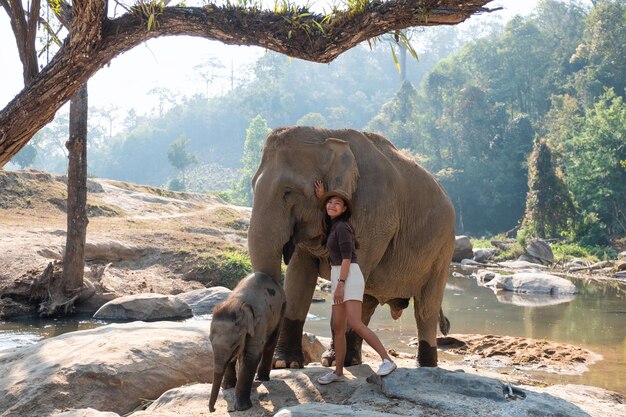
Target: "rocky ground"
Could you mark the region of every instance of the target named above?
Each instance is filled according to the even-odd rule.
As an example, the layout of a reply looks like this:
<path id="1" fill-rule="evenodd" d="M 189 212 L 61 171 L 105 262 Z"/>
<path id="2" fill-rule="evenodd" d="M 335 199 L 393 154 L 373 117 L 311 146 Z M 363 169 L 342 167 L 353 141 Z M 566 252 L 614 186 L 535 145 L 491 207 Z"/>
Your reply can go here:
<path id="1" fill-rule="evenodd" d="M 91 312 L 108 300 L 125 295 L 142 293 L 181 294 L 192 290 L 221 285 L 231 288 L 246 266 L 232 262 L 238 253 L 244 253 L 249 209 L 227 205 L 217 198 L 204 195 L 174 193 L 159 189 L 106 180 L 92 180 L 89 185 L 89 217 L 86 279 L 95 289 L 97 294 L 78 307 Z M 0 172 L 0 319 L 36 313 L 37 305 L 30 300 L 30 286 L 50 262 L 58 262 L 62 256 L 66 230 L 64 178 L 38 172 Z M 378 378 L 366 380 L 375 365 L 371 356 L 366 356 L 366 364 L 351 368 L 348 382 L 327 387 L 316 386 L 313 379 L 327 370 L 314 362 L 302 371 L 291 370 L 273 371 L 271 382 L 258 385 L 253 398 L 261 408 L 240 414 L 244 416 L 387 415 L 477 415 L 463 406 L 463 396 L 453 399 L 435 396 L 422 402 L 415 400 L 416 393 L 401 392 L 391 381 L 413 380 L 417 371 L 412 355 L 396 353 L 396 360 L 408 373 L 399 373 L 386 384 Z M 477 335 L 455 335 L 445 347 L 458 354 L 507 357 L 512 363 L 527 364 L 537 363 L 563 369 L 591 363 L 597 359 L 592 353 L 574 347 L 524 339 Z M 564 409 L 549 415 L 626 415 L 621 395 L 589 387 L 538 388 L 536 381 L 516 379 L 511 381 L 547 396 L 530 408 L 521 407 L 508 413 L 506 405 L 493 405 L 481 415 L 534 415 L 532 410 L 546 410 L 544 402 L 563 402 Z M 210 376 L 205 369 L 201 374 L 186 374 L 143 397 L 152 401 L 169 388 L 177 387 L 175 393 L 166 393 L 145 411 L 137 411 L 133 416 L 208 415 L 207 404 Z M 494 379 L 495 391 L 501 390 L 502 379 L 476 368 L 443 363 L 441 368 Z M 25 394 L 18 389 L 28 374 L 15 376 L 3 393 L 19 398 Z M 232 393 L 224 391 L 224 401 L 219 401 L 217 415 L 230 415 L 228 404 Z M 67 407 L 84 409 L 91 406 L 102 411 L 114 409 L 94 407 L 98 402 L 87 399 Z M 0 356 L 0 365 L 16 372 L 15 357 Z M 32 403 L 29 413 L 0 415 L 37 415 L 37 407 L 50 399 L 43 397 Z M 131 397 L 127 409 L 117 411 L 123 414 L 136 407 L 141 394 Z M 66 381 L 68 386 L 59 385 L 69 397 L 75 386 Z M 85 410 L 68 415 L 106 415 Z M 287 414 L 277 413 L 281 407 L 295 407 Z M 318 409 L 315 402 L 322 402 L 335 407 Z M 44 372 L 41 377 L 44 382 L 53 376 Z M 202 361 L 208 361 L 205 353 L 197 352 Z M 461 385 L 471 385 L 476 382 L 456 381 Z M 479 406 L 481 400 L 465 400 Z M 567 413 L 569 405 L 577 409 Z"/>

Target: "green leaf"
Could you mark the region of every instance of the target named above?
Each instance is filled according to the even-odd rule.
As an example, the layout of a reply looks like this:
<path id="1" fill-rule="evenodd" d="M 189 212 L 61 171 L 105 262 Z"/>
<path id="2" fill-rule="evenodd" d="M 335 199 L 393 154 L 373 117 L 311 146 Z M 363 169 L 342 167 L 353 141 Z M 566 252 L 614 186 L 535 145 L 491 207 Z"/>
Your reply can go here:
<path id="1" fill-rule="evenodd" d="M 391 46 L 391 50 L 394 62 L 395 65 L 399 73 L 401 73 L 401 70 L 397 56 L 393 47 L 394 46 Z"/>
<path id="2" fill-rule="evenodd" d="M 315 24 L 321 33 L 325 33 L 325 31 L 322 25 L 318 22 L 314 20 L 313 19 L 314 26 Z"/>

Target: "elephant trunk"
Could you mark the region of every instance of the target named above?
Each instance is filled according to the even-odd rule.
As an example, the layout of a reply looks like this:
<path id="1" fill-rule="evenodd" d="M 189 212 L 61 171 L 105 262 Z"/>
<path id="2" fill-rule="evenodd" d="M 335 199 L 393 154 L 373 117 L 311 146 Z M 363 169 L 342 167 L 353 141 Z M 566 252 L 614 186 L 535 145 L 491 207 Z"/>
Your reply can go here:
<path id="1" fill-rule="evenodd" d="M 289 243 L 291 232 L 288 228 L 288 220 L 284 219 L 284 224 L 275 221 L 269 224 L 268 219 L 262 219 L 258 211 L 253 207 L 248 234 L 248 248 L 252 267 L 255 272 L 263 272 L 273 277 L 274 279 L 279 280 L 281 275 L 281 259 L 283 252 L 283 247 Z"/>
<path id="2" fill-rule="evenodd" d="M 212 388 L 210 397 L 209 406 L 209 410 L 211 413 L 215 411 L 215 407 L 214 406 L 218 396 L 224 373 L 222 372 L 218 372 L 214 371 L 213 376 Z"/>

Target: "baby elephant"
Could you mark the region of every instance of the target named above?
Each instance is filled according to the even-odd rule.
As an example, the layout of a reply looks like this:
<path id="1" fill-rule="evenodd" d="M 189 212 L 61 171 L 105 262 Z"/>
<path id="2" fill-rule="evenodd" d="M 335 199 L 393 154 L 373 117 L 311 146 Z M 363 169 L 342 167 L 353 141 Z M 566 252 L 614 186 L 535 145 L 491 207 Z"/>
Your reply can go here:
<path id="1" fill-rule="evenodd" d="M 256 372 L 258 380 L 267 381 L 269 378 L 274 350 L 278 339 L 279 326 L 284 313 L 286 301 L 284 290 L 278 282 L 269 275 L 257 272 L 244 278 L 224 301 L 215 307 L 212 318 L 210 337 L 213 349 L 214 369 L 212 389 L 209 404 L 210 413 L 215 411 L 215 404 L 221 385 L 224 389 L 235 387 L 235 410 L 245 410 L 252 407 L 250 397 L 253 380 Z"/>

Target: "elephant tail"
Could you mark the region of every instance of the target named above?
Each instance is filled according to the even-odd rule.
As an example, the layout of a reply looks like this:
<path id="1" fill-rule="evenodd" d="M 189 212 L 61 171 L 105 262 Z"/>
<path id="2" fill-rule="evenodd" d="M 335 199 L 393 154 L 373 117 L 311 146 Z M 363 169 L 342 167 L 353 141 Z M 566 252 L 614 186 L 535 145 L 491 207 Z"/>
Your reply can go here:
<path id="1" fill-rule="evenodd" d="M 218 396 L 223 377 L 223 372 L 219 373 L 218 372 L 214 372 L 211 392 L 209 404 L 209 410 L 211 413 L 215 411 L 215 407 L 214 406 Z"/>

